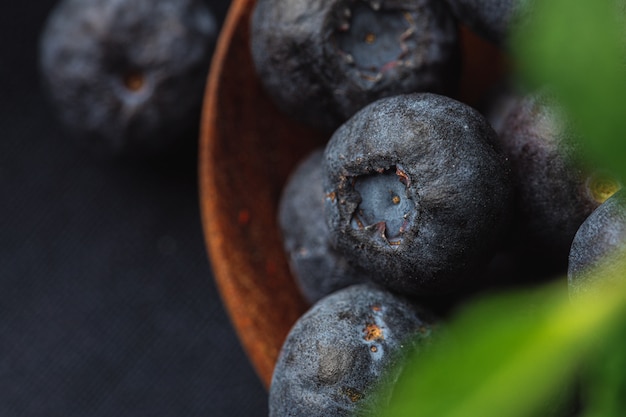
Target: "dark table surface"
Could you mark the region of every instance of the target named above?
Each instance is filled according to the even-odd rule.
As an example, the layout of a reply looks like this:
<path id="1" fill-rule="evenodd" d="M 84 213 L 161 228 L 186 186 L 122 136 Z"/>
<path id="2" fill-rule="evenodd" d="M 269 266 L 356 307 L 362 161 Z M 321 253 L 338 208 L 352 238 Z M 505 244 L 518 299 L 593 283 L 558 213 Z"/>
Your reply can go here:
<path id="1" fill-rule="evenodd" d="M 0 417 L 27 416 L 158 416 L 267 416 L 267 395 L 244 353 L 218 296 L 204 243 L 200 221 L 195 156 L 183 156 L 167 164 L 131 163 L 95 158 L 66 137 L 41 89 L 37 65 L 37 42 L 43 22 L 57 0 L 42 0 L 22 2 L 4 2 L 0 8 L 0 241 Z"/>

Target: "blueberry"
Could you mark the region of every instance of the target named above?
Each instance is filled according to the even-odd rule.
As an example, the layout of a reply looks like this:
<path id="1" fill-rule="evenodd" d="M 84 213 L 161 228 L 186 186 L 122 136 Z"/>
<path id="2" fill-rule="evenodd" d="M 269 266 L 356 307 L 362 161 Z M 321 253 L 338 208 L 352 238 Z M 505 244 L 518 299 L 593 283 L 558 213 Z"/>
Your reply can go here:
<path id="1" fill-rule="evenodd" d="M 347 262 L 345 258 L 330 245 L 328 229 L 324 215 L 324 195 L 322 185 L 322 163 L 323 149 L 316 149 L 300 161 L 288 179 L 280 198 L 278 220 L 282 236 L 284 249 L 287 255 L 292 274 L 301 292 L 307 301 L 312 304 L 324 296 L 337 290 L 366 280 L 367 273 Z"/>
<path id="2" fill-rule="evenodd" d="M 373 273 L 376 281 L 397 291 L 415 295 L 449 292 L 473 283 L 465 281 L 484 268 L 502 242 L 509 225 L 512 193 L 507 163 L 494 146 L 495 133 L 483 116 L 474 109 L 449 97 L 428 93 L 415 93 L 381 99 L 367 106 L 340 127 L 332 136 L 325 148 L 324 170 L 325 214 L 333 245 L 352 262 Z"/>
<path id="3" fill-rule="evenodd" d="M 526 252 L 546 268 L 559 272 L 567 269 L 567 259 L 574 235 L 588 215 L 621 186 L 606 173 L 583 164 L 576 133 L 553 94 L 547 88 L 535 91 L 511 93 L 509 100 L 513 101 L 498 130 L 498 136 L 501 149 L 510 161 L 517 198 L 517 235 Z"/>
<path id="4" fill-rule="evenodd" d="M 593 289 L 594 284 L 598 282 L 598 275 L 593 274 L 594 269 L 601 266 L 611 268 L 611 259 L 615 256 L 623 257 L 626 252 L 626 191 L 620 190 L 594 210 L 581 225 L 574 237 L 569 255 L 568 272 L 568 283 L 570 295 L 574 298 Z"/>
<path id="5" fill-rule="evenodd" d="M 389 398 L 377 395 L 379 384 L 393 384 L 400 374 L 402 363 L 409 352 L 421 349 L 432 337 L 435 327 L 432 315 L 407 299 L 371 284 L 359 284 L 342 289 L 321 299 L 299 318 L 290 331 L 281 349 L 274 371 L 269 394 L 269 417 L 314 417 L 372 415 L 387 403 Z"/>
<path id="6" fill-rule="evenodd" d="M 103 155 L 159 155 L 179 148 L 180 142 L 194 133 L 198 126 L 205 82 L 217 34 L 218 24 L 211 10 L 200 0 L 61 0 L 49 16 L 40 38 L 40 67 L 45 88 L 62 123 L 79 143 Z"/>
<path id="7" fill-rule="evenodd" d="M 284 113 L 317 129 L 330 133 L 363 106 L 379 98 L 405 92 L 424 91 L 451 94 L 456 91 L 460 74 L 460 52 L 458 26 L 444 3 L 436 0 L 336 0 L 312 3 L 306 0 L 257 0 L 251 22 L 251 46 L 254 65 L 261 81 L 269 95 Z"/>

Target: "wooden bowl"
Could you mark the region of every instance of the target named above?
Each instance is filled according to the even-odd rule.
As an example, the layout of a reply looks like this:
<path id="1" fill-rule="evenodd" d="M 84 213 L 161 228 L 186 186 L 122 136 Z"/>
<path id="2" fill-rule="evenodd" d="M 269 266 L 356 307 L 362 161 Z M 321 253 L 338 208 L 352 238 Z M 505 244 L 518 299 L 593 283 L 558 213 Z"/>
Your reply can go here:
<path id="1" fill-rule="evenodd" d="M 202 120 L 199 154 L 199 170 L 200 204 L 204 236 L 215 279 L 224 304 L 246 353 L 264 385 L 269 387 L 275 362 L 283 342 L 291 326 L 308 307 L 290 274 L 277 223 L 277 207 L 281 191 L 291 170 L 310 151 L 325 144 L 329 137 L 293 121 L 277 110 L 262 88 L 253 67 L 249 42 L 249 22 L 254 0 L 233 0 L 216 48 L 207 84 Z M 464 67 L 459 99 L 472 104 L 503 74 L 506 63 L 499 50 L 462 28 Z"/>

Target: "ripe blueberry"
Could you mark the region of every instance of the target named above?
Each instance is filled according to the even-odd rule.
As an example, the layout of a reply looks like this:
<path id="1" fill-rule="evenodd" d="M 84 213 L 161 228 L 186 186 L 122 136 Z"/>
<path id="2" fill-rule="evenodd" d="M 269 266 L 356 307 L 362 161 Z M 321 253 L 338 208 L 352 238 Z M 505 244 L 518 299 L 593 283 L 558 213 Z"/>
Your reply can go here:
<path id="1" fill-rule="evenodd" d="M 62 0 L 50 14 L 40 38 L 40 64 L 44 85 L 62 122 L 81 144 L 104 154 L 156 155 L 178 148 L 179 142 L 197 129 L 205 82 L 217 33 L 217 23 L 211 11 L 202 0 Z"/>
<path id="2" fill-rule="evenodd" d="M 625 190 L 620 190 L 593 211 L 581 225 L 574 237 L 569 255 L 568 274 L 568 281 L 570 296 L 575 297 L 588 291 L 592 290 L 594 283 L 601 279 L 599 275 L 593 273 L 595 268 L 603 266 L 611 270 L 613 257 L 618 256 L 623 258 L 626 253 L 626 194 Z M 620 268 L 614 271 L 620 276 Z M 607 276 L 606 272 L 601 276 Z"/>
<path id="3" fill-rule="evenodd" d="M 311 304 L 334 291 L 366 280 L 366 273 L 349 264 L 345 258 L 330 245 L 328 229 L 324 216 L 324 196 L 322 184 L 322 163 L 323 149 L 316 149 L 299 163 L 290 176 L 283 190 L 279 203 L 278 221 L 283 239 L 283 244 L 289 263 L 292 274 L 303 296 Z"/>
<path id="4" fill-rule="evenodd" d="M 398 377 L 407 353 L 420 349 L 432 338 L 434 320 L 431 315 L 406 299 L 372 284 L 359 284 L 342 289 L 319 300 L 292 327 L 281 349 L 272 378 L 269 395 L 269 417 L 314 417 L 371 415 L 387 404 L 390 399 L 378 394 L 378 384 L 392 385 Z"/>
<path id="5" fill-rule="evenodd" d="M 500 147 L 510 161 L 517 198 L 517 222 L 520 241 L 527 252 L 546 268 L 558 271 L 565 271 L 569 252 L 575 233 L 588 215 L 621 186 L 610 177 L 583 164 L 576 134 L 555 97 L 546 89 L 510 95 L 511 104 L 499 127 L 498 136 Z"/>
<path id="6" fill-rule="evenodd" d="M 353 262 L 370 271 L 378 282 L 400 292 L 419 294 L 450 292 L 470 283 L 463 282 L 485 266 L 501 243 L 509 224 L 511 193 L 508 164 L 493 146 L 495 133 L 482 115 L 472 108 L 449 97 L 428 93 L 415 93 L 381 99 L 365 107 L 336 131 L 326 146 L 324 164 L 325 213 L 333 245 Z"/>
<path id="7" fill-rule="evenodd" d="M 255 68 L 268 94 L 285 113 L 318 129 L 331 132 L 363 106 L 383 96 L 416 91 L 427 91 L 450 94 L 456 91 L 460 70 L 460 50 L 457 24 L 444 2 L 433 0 L 336 0 L 312 3 L 307 0 L 258 0 L 255 6 L 251 23 L 251 47 Z"/>

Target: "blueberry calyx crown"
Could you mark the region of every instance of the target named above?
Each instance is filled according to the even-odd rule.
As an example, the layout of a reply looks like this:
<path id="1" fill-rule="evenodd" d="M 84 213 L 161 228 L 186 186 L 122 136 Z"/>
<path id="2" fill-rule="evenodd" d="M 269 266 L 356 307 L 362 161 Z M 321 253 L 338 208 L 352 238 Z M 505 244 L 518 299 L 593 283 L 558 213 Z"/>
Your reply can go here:
<path id="1" fill-rule="evenodd" d="M 386 72 L 390 71 L 399 66 L 406 65 L 405 59 L 410 59 L 410 51 L 416 49 L 416 19 L 410 11 L 399 9 L 382 9 L 380 1 L 354 1 L 348 6 L 342 6 L 335 24 L 333 39 L 337 54 L 343 59 L 345 63 L 353 67 L 360 78 L 365 81 L 375 83 L 381 80 Z"/>
<path id="2" fill-rule="evenodd" d="M 372 230 L 391 246 L 397 246 L 401 244 L 404 233 L 413 221 L 415 211 L 415 203 L 408 193 L 408 189 L 410 185 L 410 179 L 407 173 L 398 165 L 387 169 L 379 169 L 375 173 L 358 176 L 352 179 L 353 189 L 358 193 L 360 200 L 352 216 L 351 225 L 354 229 L 363 230 Z"/>

